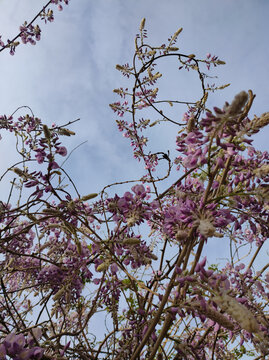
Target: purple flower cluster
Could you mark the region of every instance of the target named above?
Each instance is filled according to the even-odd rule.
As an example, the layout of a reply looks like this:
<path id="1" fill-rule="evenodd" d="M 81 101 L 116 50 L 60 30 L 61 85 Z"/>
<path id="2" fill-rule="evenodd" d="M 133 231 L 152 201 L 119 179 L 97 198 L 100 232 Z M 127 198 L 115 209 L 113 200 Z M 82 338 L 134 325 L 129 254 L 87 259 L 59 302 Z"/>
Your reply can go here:
<path id="1" fill-rule="evenodd" d="M 0 52 L 7 48 L 8 48 L 11 55 L 14 55 L 17 47 L 21 43 L 16 40 L 20 38 L 22 43 L 25 44 L 29 43 L 35 45 L 37 40 L 38 42 L 41 37 L 41 30 L 38 24 L 34 25 L 34 23 L 39 16 L 46 24 L 48 20 L 51 23 L 54 19 L 53 10 L 47 7 L 51 4 L 58 5 L 58 11 L 64 10 L 62 4 L 68 5 L 70 0 L 51 0 L 46 4 L 34 19 L 30 22 L 25 21 L 23 25 L 20 26 L 19 30 L 19 34 L 11 40 L 7 40 L 6 45 L 2 40 L 0 35 Z"/>
<path id="2" fill-rule="evenodd" d="M 41 359 L 44 353 L 44 349 L 37 346 L 33 346 L 34 340 L 32 337 L 24 338 L 26 337 L 22 334 L 9 333 L 11 334 L 7 335 L 2 344 L 0 344 L 0 360 L 6 360 L 8 356 L 15 360 L 31 360 L 29 359 L 37 360 Z"/>
<path id="3" fill-rule="evenodd" d="M 146 203 L 147 193 L 143 185 L 135 185 L 132 189 L 134 195 L 130 192 L 126 192 L 122 198 L 117 196 L 113 199 L 109 200 L 107 203 L 108 210 L 113 213 L 113 221 L 117 222 L 121 221 L 127 224 L 128 227 L 132 227 L 136 224 L 138 225 L 147 220 L 151 217 L 152 211 L 152 204 Z"/>
<path id="4" fill-rule="evenodd" d="M 39 41 L 41 37 L 41 30 L 39 26 L 37 25 L 35 26 L 31 25 L 27 25 L 27 22 L 26 22 L 21 26 L 20 27 L 20 36 L 23 44 L 29 43 L 33 45 L 37 44 L 36 43 L 36 41 Z"/>
<path id="5" fill-rule="evenodd" d="M 177 139 L 177 150 L 185 155 L 184 157 L 180 156 L 176 160 L 182 160 L 182 164 L 187 168 L 192 168 L 203 165 L 207 163 L 207 159 L 208 145 L 204 145 L 208 143 L 208 137 L 203 135 L 202 131 L 196 130 L 189 133 L 182 133 Z"/>

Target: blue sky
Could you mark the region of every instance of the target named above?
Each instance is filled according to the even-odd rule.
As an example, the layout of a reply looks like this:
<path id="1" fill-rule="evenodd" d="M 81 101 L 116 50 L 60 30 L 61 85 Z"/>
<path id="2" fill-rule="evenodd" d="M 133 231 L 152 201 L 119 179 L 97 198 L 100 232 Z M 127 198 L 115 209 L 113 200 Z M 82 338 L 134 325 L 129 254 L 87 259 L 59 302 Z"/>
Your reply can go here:
<path id="1" fill-rule="evenodd" d="M 77 118 L 82 120 L 72 128 L 78 135 L 69 141 L 70 149 L 84 141 L 88 142 L 75 151 L 66 165 L 77 182 L 82 193 L 100 190 L 101 186 L 114 181 L 135 177 L 139 166 L 132 158 L 128 142 L 118 132 L 114 121 L 115 116 L 107 105 L 117 99 L 112 90 L 122 85 L 123 79 L 115 68 L 116 63 L 122 64 L 131 61 L 134 48 L 134 37 L 137 32 L 141 19 L 145 17 L 150 42 L 156 45 L 163 43 L 180 27 L 184 29 L 179 38 L 180 51 L 187 53 L 195 53 L 200 59 L 209 52 L 226 61 L 226 65 L 218 67 L 211 75 L 218 75 L 217 84 L 231 83 L 230 87 L 214 94 L 209 104 L 222 106 L 225 100 L 230 101 L 236 93 L 242 90 L 252 89 L 257 95 L 252 112 L 258 115 L 268 110 L 269 50 L 267 44 L 269 28 L 268 18 L 269 4 L 267 0 L 227 0 L 223 1 L 171 0 L 164 1 L 158 0 L 101 0 L 97 1 L 85 0 L 71 0 L 69 6 L 65 7 L 63 12 L 55 11 L 55 22 L 47 25 L 42 24 L 42 39 L 36 46 L 22 45 L 17 49 L 17 53 L 13 58 L 6 52 L 0 54 L 1 80 L 1 114 L 9 114 L 20 105 L 29 105 L 36 115 L 48 123 L 62 124 Z M 17 33 L 18 26 L 25 20 L 31 20 L 45 1 L 37 0 L 0 0 L 0 33 L 4 39 L 10 38 Z M 168 96 L 178 91 L 180 85 L 180 93 L 190 96 L 197 91 L 197 82 L 178 76 L 176 82 L 162 85 Z M 167 150 L 174 138 L 174 130 L 163 130 L 160 140 L 163 150 Z M 267 144 L 265 132 L 257 137 L 259 146 L 265 150 Z M 1 166 L 5 167 L 12 156 L 9 148 L 9 157 L 3 160 Z M 3 138 L 0 147 L 11 147 L 9 142 Z M 168 76 L 178 72 L 170 68 L 170 64 L 166 69 Z"/>
<path id="2" fill-rule="evenodd" d="M 55 11 L 55 22 L 46 25 L 41 23 L 42 39 L 36 46 L 20 45 L 14 58 L 4 51 L 0 55 L 1 81 L 0 114 L 11 114 L 18 106 L 27 105 L 31 107 L 34 113 L 49 125 L 53 123 L 62 124 L 78 118 L 82 119 L 71 128 L 78 134 L 71 139 L 63 138 L 70 151 L 84 141 L 88 141 L 74 152 L 65 166 L 77 184 L 81 194 L 100 191 L 104 185 L 117 181 L 132 179 L 143 172 L 143 167 L 133 159 L 128 141 L 118 132 L 115 122 L 115 115 L 107 105 L 118 100 L 112 89 L 125 85 L 124 79 L 115 68 L 116 63 L 123 64 L 131 61 L 134 49 L 134 38 L 138 30 L 141 19 L 145 16 L 150 44 L 159 45 L 163 43 L 180 27 L 184 27 L 178 42 L 181 53 L 195 53 L 198 58 L 203 58 L 209 52 L 217 55 L 226 62 L 226 66 L 220 66 L 210 74 L 218 77 L 216 84 L 231 83 L 231 86 L 212 95 L 207 106 L 222 106 L 226 100 L 231 101 L 239 91 L 251 89 L 257 94 L 251 114 L 260 114 L 269 110 L 268 98 L 269 94 L 268 86 L 269 72 L 268 60 L 269 56 L 268 40 L 269 26 L 268 18 L 269 4 L 268 0 L 224 0 L 206 0 L 202 1 L 192 0 L 97 0 L 71 0 L 69 5 L 61 12 Z M 17 34 L 19 25 L 26 20 L 30 21 L 45 2 L 41 0 L 0 0 L 0 33 L 5 41 Z M 165 97 L 192 99 L 197 100 L 197 89 L 199 84 L 195 79 L 180 73 L 168 62 L 165 71 L 168 81 L 163 81 L 161 89 Z M 152 141 L 153 145 L 159 144 L 159 151 L 166 151 L 173 146 L 177 130 L 167 125 L 155 131 Z M 0 142 L 0 151 L 7 156 L 1 157 L 0 170 L 12 165 L 14 159 L 13 142 L 7 134 L 2 133 L 3 138 Z M 255 143 L 262 149 L 267 149 L 267 129 L 261 134 L 257 135 Z M 181 107 L 177 116 L 179 121 L 185 109 Z M 2 185 L 0 192 L 6 193 L 6 187 Z"/>
<path id="3" fill-rule="evenodd" d="M 226 61 L 226 65 L 217 67 L 210 75 L 218 75 L 217 84 L 231 83 L 231 86 L 212 95 L 208 106 L 222 106 L 226 100 L 231 101 L 235 95 L 242 90 L 252 89 L 257 96 L 250 114 L 259 114 L 269 110 L 268 98 L 269 58 L 268 38 L 269 26 L 267 19 L 269 11 L 269 2 L 265 0 L 227 0 L 223 1 L 213 0 L 198 1 L 194 0 L 102 0 L 96 1 L 86 0 L 73 1 L 61 12 L 55 11 L 55 22 L 47 25 L 41 24 L 42 38 L 36 46 L 20 45 L 14 58 L 4 51 L 0 55 L 1 81 L 1 114 L 11 114 L 18 106 L 27 105 L 31 107 L 34 113 L 49 125 L 53 123 L 63 124 L 78 118 L 82 119 L 71 128 L 78 134 L 71 139 L 63 138 L 70 151 L 85 140 L 86 143 L 73 152 L 65 167 L 69 172 L 82 195 L 93 192 L 99 192 L 103 186 L 113 182 L 137 178 L 144 172 L 142 166 L 133 159 L 129 144 L 118 131 L 115 122 L 115 115 L 107 105 L 118 99 L 112 90 L 125 84 L 124 80 L 115 68 L 116 63 L 123 64 L 131 61 L 134 49 L 134 38 L 138 30 L 141 19 L 145 17 L 150 43 L 157 45 L 164 43 L 179 27 L 184 27 L 178 42 L 181 53 L 195 53 L 198 58 L 202 58 L 209 52 Z M 41 0 L 0 0 L 0 33 L 5 41 L 17 34 L 18 28 L 25 20 L 30 21 L 45 2 Z M 173 97 L 181 96 L 188 99 L 197 96 L 197 81 L 180 73 L 168 63 L 164 70 L 169 80 L 161 82 L 163 94 Z M 177 131 L 168 125 L 155 132 L 152 140 L 153 146 L 159 145 L 158 151 L 166 151 L 173 146 Z M 8 134 L 1 133 L 3 138 L 0 142 L 1 160 L 1 171 L 12 165 L 15 159 L 14 144 Z M 262 134 L 257 135 L 255 143 L 263 150 L 267 149 L 268 130 L 264 130 Z M 7 194 L 8 184 L 3 183 L 0 190 L 1 198 Z M 177 116 L 179 121 L 185 109 L 181 108 Z M 121 193 L 127 189 L 120 188 Z"/>

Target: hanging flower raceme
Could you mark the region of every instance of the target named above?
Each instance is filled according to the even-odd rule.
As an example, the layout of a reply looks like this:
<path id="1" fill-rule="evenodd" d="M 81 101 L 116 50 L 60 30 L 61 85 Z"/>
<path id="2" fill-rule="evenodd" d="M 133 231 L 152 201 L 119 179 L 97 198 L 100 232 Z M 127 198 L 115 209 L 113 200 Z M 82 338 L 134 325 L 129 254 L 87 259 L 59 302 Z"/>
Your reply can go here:
<path id="1" fill-rule="evenodd" d="M 147 197 L 147 193 L 143 185 L 136 185 L 132 187 L 132 190 L 135 195 L 129 192 L 126 192 L 123 197 L 120 198 L 117 196 L 113 199 L 108 200 L 107 203 L 108 210 L 114 214 L 114 221 L 122 221 L 127 224 L 128 227 L 133 227 L 136 223 L 137 225 L 149 219 L 152 213 L 152 206 L 145 201 Z"/>
<path id="2" fill-rule="evenodd" d="M 21 359 L 26 360 L 35 359 L 37 360 L 42 359 L 45 350 L 37 346 L 33 346 L 32 342 L 33 337 L 31 336 L 27 340 L 23 334 L 16 335 L 15 333 L 11 333 L 6 336 L 2 344 L 0 344 L 0 357 L 4 360 L 8 356 L 14 359 Z M 41 338 L 40 329 L 33 329 L 32 331 L 36 339 Z M 38 330 L 40 331 L 33 331 Z"/>
<path id="3" fill-rule="evenodd" d="M 223 293 L 217 296 L 212 299 L 223 311 L 227 313 L 240 324 L 241 327 L 251 333 L 258 333 L 260 330 L 258 321 L 256 319 L 249 309 L 240 303 L 234 298 L 230 296 L 226 293 Z"/>

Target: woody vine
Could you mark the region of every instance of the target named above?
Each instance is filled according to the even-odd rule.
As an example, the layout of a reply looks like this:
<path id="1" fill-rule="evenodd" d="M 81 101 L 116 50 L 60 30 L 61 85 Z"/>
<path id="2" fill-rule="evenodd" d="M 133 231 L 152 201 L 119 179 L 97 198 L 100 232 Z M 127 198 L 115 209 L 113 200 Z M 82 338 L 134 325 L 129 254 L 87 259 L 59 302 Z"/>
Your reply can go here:
<path id="1" fill-rule="evenodd" d="M 209 68 L 225 64 L 218 57 L 208 54 L 205 59 L 199 59 L 193 54 L 182 54 L 176 46 L 181 28 L 162 46 L 149 45 L 143 19 L 137 36 L 132 64 L 115 66 L 129 81 L 131 87 L 114 89 L 120 100 L 110 105 L 116 114 L 119 131 L 130 141 L 135 159 L 144 164 L 145 172 L 143 178 L 110 184 L 97 193 L 81 194 L 63 167 L 61 159 L 68 154 L 64 141 L 64 136 L 73 136 L 72 123 L 50 126 L 26 109 L 25 115 L 16 118 L 16 110 L 11 116 L 1 115 L 0 122 L 2 141 L 7 130 L 17 138 L 16 150 L 22 159 L 6 170 L 1 179 L 12 174 L 13 178 L 9 195 L 1 201 L 0 220 L 1 281 L 0 302 L 0 359 L 127 359 L 131 360 L 222 359 L 240 359 L 245 355 L 256 360 L 265 359 L 269 352 L 268 314 L 269 278 L 267 271 L 269 263 L 260 267 L 257 258 L 263 254 L 268 235 L 269 195 L 269 155 L 252 147 L 253 136 L 269 124 L 269 112 L 250 119 L 249 113 L 255 97 L 251 90 L 239 92 L 230 103 L 225 102 L 223 108 L 207 109 L 207 102 L 211 92 L 222 89 L 207 84 Z M 170 57 L 178 60 L 177 71 L 195 71 L 201 85 L 201 98 L 192 103 L 176 99 L 166 100 L 160 98 L 157 84 L 162 75 L 158 70 L 159 61 L 169 61 Z M 61 10 L 68 1 L 53 0 L 48 2 L 36 17 L 29 23 L 24 23 L 14 40 L 1 41 L 1 51 L 8 49 L 13 56 L 21 42 L 34 44 L 41 38 L 41 29 L 37 21 L 53 21 L 53 6 L 58 5 Z M 174 126 L 175 141 L 170 150 L 154 152 L 149 149 L 152 127 Z M 208 241 L 225 244 L 232 250 L 230 260 L 224 267 L 209 263 L 207 256 Z M 186 106 L 181 120 L 172 118 L 166 111 L 167 106 Z M 102 313 L 107 315 L 102 339 L 94 333 L 95 325 Z M 157 119 L 144 119 L 143 112 L 152 109 Z M 121 185 L 123 190 L 113 196 L 113 185 Z M 165 190 L 160 190 L 164 181 L 169 184 Z M 173 158 L 170 154 L 175 149 L 178 155 Z M 177 181 L 168 182 L 177 173 Z"/>

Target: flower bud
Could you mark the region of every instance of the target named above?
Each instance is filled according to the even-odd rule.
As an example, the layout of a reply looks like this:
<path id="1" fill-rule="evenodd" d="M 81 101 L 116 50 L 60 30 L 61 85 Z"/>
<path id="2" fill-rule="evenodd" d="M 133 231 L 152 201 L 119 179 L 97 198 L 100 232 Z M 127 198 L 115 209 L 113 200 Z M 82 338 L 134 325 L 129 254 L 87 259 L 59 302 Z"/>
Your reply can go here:
<path id="1" fill-rule="evenodd" d="M 248 94 L 244 91 L 242 91 L 236 95 L 233 100 L 231 104 L 232 105 L 229 105 L 226 111 L 228 115 L 235 115 L 240 113 L 248 100 Z"/>
<path id="2" fill-rule="evenodd" d="M 247 331 L 251 333 L 255 333 L 259 332 L 259 324 L 254 316 L 250 310 L 245 306 L 241 304 L 234 298 L 225 293 L 217 296 L 212 299 L 223 311 L 230 315 L 233 319 L 237 321 L 240 326 Z"/>
<path id="3" fill-rule="evenodd" d="M 145 19 L 144 17 L 141 21 L 140 26 L 140 31 L 142 31 L 144 29 L 145 25 Z"/>
<path id="4" fill-rule="evenodd" d="M 110 264 L 110 261 L 108 260 L 106 260 L 98 266 L 96 270 L 99 272 L 103 272 L 103 271 L 107 270 Z"/>
<path id="5" fill-rule="evenodd" d="M 82 201 L 86 201 L 94 198 L 98 196 L 98 193 L 93 193 L 89 194 L 85 196 L 84 195 L 81 199 Z"/>
<path id="6" fill-rule="evenodd" d="M 202 306 L 199 302 L 193 302 L 195 303 L 190 303 L 191 307 L 194 307 L 197 311 L 199 314 L 203 314 L 204 315 L 208 318 L 217 323 L 225 328 L 230 330 L 234 330 L 234 325 L 226 316 L 222 314 L 218 311 L 214 309 L 214 308 L 207 304 L 204 305 L 206 306 Z"/>
<path id="7" fill-rule="evenodd" d="M 262 184 L 256 188 L 256 192 L 255 192 L 257 197 L 259 201 L 266 203 L 268 203 L 269 201 L 269 185 L 267 184 Z"/>
<path id="8" fill-rule="evenodd" d="M 50 140 L 51 136 L 51 133 L 48 127 L 46 127 L 48 126 L 44 124 L 43 127 L 44 134 L 47 140 Z"/>
<path id="9" fill-rule="evenodd" d="M 206 237 L 213 237 L 215 234 L 216 229 L 215 228 L 213 224 L 207 219 L 201 219 L 198 228 L 198 232 L 199 230 L 200 234 Z"/>
<path id="10" fill-rule="evenodd" d="M 58 131 L 59 135 L 63 135 L 68 136 L 75 135 L 75 132 L 72 131 L 68 129 L 64 128 L 60 128 Z"/>
<path id="11" fill-rule="evenodd" d="M 67 288 L 63 287 L 53 296 L 53 300 L 55 301 L 59 300 L 66 291 L 66 289 Z"/>
<path id="12" fill-rule="evenodd" d="M 188 231 L 184 230 L 180 230 L 182 229 L 178 230 L 176 234 L 175 235 L 176 240 L 179 241 L 186 240 L 188 236 Z"/>
<path id="13" fill-rule="evenodd" d="M 150 256 L 151 259 L 157 261 L 158 259 L 158 258 L 155 254 L 151 253 Z"/>
<path id="14" fill-rule="evenodd" d="M 177 51 L 180 49 L 177 47 L 168 47 L 168 50 L 171 51 Z"/>
<path id="15" fill-rule="evenodd" d="M 116 65 L 116 69 L 120 71 L 124 70 L 126 69 L 122 66 L 118 64 Z"/>
<path id="16" fill-rule="evenodd" d="M 157 73 L 153 75 L 151 79 L 152 81 L 156 80 L 161 77 L 162 77 L 162 74 L 158 72 Z"/>
<path id="17" fill-rule="evenodd" d="M 25 176 L 24 172 L 20 169 L 16 167 L 11 169 L 13 170 L 11 171 L 13 171 L 19 176 Z"/>
<path id="18" fill-rule="evenodd" d="M 135 245 L 140 244 L 141 240 L 140 242 L 140 239 L 136 238 L 126 238 L 123 240 L 123 244 L 131 245 Z"/>
<path id="19" fill-rule="evenodd" d="M 253 171 L 255 175 L 257 175 L 259 178 L 265 176 L 269 174 L 269 164 L 265 164 L 261 166 L 262 167 L 257 168 Z"/>
<path id="20" fill-rule="evenodd" d="M 252 120 L 250 129 L 251 133 L 256 133 L 262 128 L 268 125 L 269 123 L 269 112 L 265 113 L 263 113 L 260 117 L 254 116 L 254 119 Z"/>
<path id="21" fill-rule="evenodd" d="M 175 32 L 170 41 L 170 43 L 173 43 L 181 32 L 182 32 L 183 28 L 182 27 L 180 28 Z"/>

